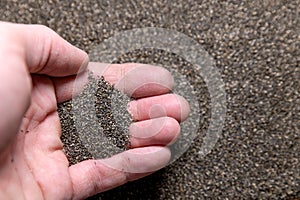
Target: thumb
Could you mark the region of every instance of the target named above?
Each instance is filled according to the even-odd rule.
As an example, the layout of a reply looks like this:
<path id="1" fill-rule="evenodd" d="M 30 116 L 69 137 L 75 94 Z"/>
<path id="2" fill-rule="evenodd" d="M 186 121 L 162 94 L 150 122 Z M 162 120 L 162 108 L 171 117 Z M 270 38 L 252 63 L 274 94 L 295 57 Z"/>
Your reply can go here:
<path id="1" fill-rule="evenodd" d="M 84 69 L 88 62 L 88 57 L 86 53 L 68 43 L 53 31 L 44 26 L 36 25 L 25 25 L 0 22 L 0 78 L 1 82 L 0 87 L 0 95 L 1 99 L 0 110 L 0 151 L 8 145 L 18 131 L 24 115 L 30 103 L 32 83 L 30 73 L 46 74 L 52 76 L 65 76 L 75 74 L 79 71 Z"/>
<path id="2" fill-rule="evenodd" d="M 18 33 L 20 33 L 20 39 L 22 44 L 25 51 L 25 57 L 27 66 L 30 73 L 34 73 L 43 74 L 51 76 L 65 76 L 77 74 L 77 73 L 86 69 L 89 60 L 87 53 L 72 45 L 68 42 L 62 38 L 56 33 L 52 30 L 47 27 L 40 25 L 17 25 L 16 28 Z"/>

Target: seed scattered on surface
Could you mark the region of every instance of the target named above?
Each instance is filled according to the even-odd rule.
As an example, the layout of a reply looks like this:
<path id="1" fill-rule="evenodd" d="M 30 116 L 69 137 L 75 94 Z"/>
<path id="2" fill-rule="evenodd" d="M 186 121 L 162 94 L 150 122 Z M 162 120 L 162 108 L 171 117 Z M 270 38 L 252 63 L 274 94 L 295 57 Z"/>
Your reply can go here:
<path id="1" fill-rule="evenodd" d="M 191 66 L 183 61 L 157 51 L 132 52 L 117 62 L 140 62 L 150 64 L 156 63 L 172 67 L 186 76 L 196 90 L 201 111 L 199 115 L 199 136 L 185 154 L 174 163 L 166 168 L 147 177 L 95 196 L 91 199 L 195 199 L 300 199 L 300 174 L 299 103 L 299 1 L 210 1 L 180 0 L 168 1 L 164 0 L 146 1 L 93 1 L 71 0 L 59 1 L 47 0 L 39 1 L 17 0 L 1 0 L 0 5 L 1 20 L 10 22 L 43 24 L 51 28 L 72 44 L 88 52 L 104 40 L 121 31 L 144 27 L 159 27 L 179 31 L 194 39 L 213 57 L 225 83 L 227 102 L 227 115 L 221 138 L 212 151 L 204 159 L 196 157 L 202 143 L 203 135 L 209 124 L 210 107 L 209 94 L 201 77 L 191 71 Z M 93 157 L 81 142 L 73 124 L 73 115 L 67 111 L 71 102 L 60 105 L 59 110 L 63 125 L 63 139 L 68 157 L 74 163 Z"/>

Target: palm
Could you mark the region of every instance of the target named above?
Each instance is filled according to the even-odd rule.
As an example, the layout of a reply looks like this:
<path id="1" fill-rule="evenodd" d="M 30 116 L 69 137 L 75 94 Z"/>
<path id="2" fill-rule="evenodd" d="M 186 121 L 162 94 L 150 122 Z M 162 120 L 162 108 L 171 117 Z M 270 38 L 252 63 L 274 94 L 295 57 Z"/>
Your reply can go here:
<path id="1" fill-rule="evenodd" d="M 28 191 L 23 192 L 32 195 L 38 192 L 39 190 L 41 195 L 54 198 L 52 199 L 60 199 L 63 197 L 69 199 L 72 195 L 72 182 L 69 174 L 68 161 L 62 149 L 62 143 L 60 139 L 61 130 L 60 129 L 60 123 L 56 107 L 57 104 L 55 95 L 54 86 L 49 78 L 40 76 L 33 77 L 33 81 L 38 83 L 33 86 L 31 105 L 23 121 L 21 132 L 18 136 L 16 147 L 13 151 L 13 157 L 22 158 L 22 160 L 13 159 L 17 162 L 13 162 L 18 170 L 18 176 L 27 178 L 31 186 Z"/>

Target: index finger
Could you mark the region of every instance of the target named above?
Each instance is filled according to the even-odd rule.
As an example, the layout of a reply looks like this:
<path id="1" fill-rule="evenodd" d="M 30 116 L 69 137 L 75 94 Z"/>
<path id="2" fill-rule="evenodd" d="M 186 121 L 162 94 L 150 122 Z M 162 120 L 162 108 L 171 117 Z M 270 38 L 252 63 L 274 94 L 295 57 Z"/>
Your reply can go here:
<path id="1" fill-rule="evenodd" d="M 167 93 L 171 90 L 174 84 L 174 80 L 171 73 L 163 67 L 154 66 L 145 64 L 135 63 L 113 64 L 90 62 L 88 65 L 88 71 L 93 73 L 94 78 L 98 78 L 103 76 L 105 80 L 119 90 L 131 97 L 138 98 L 159 95 Z M 72 98 L 72 95 L 80 93 L 89 80 L 89 74 L 87 71 L 77 75 L 59 78 L 54 78 L 53 81 L 55 88 L 58 102 L 62 102 L 68 100 Z"/>

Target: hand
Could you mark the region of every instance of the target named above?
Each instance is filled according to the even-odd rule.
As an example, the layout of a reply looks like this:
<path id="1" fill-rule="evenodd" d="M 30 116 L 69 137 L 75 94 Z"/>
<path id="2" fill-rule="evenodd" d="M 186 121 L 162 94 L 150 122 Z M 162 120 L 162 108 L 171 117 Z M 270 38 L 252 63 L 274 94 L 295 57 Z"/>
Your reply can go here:
<path id="1" fill-rule="evenodd" d="M 89 63 L 87 54 L 68 43 L 48 28 L 38 25 L 23 25 L 0 22 L 0 56 L 1 60 L 0 73 L 1 84 L 0 89 L 1 100 L 0 109 L 1 116 L 0 127 L 0 199 L 81 199 L 145 176 L 165 166 L 170 158 L 170 152 L 167 145 L 174 141 L 179 134 L 180 128 L 178 123 L 186 118 L 189 112 L 189 106 L 183 98 L 173 94 L 165 94 L 172 88 L 173 80 L 169 72 L 162 68 L 138 64 L 106 65 L 98 63 Z M 137 122 L 132 124 L 130 128 L 130 138 L 132 149 L 106 159 L 98 160 L 88 160 L 69 167 L 69 163 L 63 151 L 63 145 L 60 139 L 61 133 L 60 123 L 57 111 L 57 103 L 72 98 L 74 80 L 83 86 L 87 81 L 87 69 L 104 76 L 106 80 L 125 92 L 139 99 L 129 103 L 129 111 Z M 121 86 L 126 84 L 126 88 Z"/>

